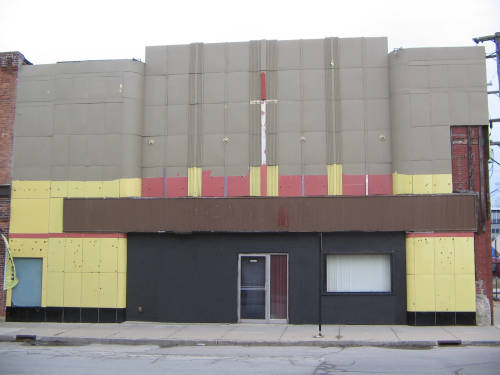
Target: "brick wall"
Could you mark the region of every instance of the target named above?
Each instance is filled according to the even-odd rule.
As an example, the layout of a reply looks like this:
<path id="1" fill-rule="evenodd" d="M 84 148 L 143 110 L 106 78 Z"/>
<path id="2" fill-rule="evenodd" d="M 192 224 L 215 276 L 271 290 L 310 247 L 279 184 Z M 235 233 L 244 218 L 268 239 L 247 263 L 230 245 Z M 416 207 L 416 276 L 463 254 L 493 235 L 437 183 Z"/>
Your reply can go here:
<path id="1" fill-rule="evenodd" d="M 18 52 L 8 52 L 4 53 L 0 53 L 0 185 L 11 185 L 13 133 L 13 128 L 15 116 L 16 91 L 18 70 L 21 65 L 30 63 Z M 0 230 L 8 236 L 10 212 L 10 195 L 6 193 L 7 189 L 0 189 Z M 3 291 L 4 268 L 5 262 L 5 249 L 2 241 L 0 241 L 0 319 L 5 318 L 5 312 L 6 292 Z"/>
<path id="2" fill-rule="evenodd" d="M 17 77 L 18 69 L 25 61 L 24 56 L 18 52 L 8 52 L 6 53 L 0 53 L 0 185 L 10 184 L 11 178 L 12 151 L 13 137 L 13 127 L 15 115 L 16 91 Z"/>
<path id="3" fill-rule="evenodd" d="M 475 263 L 476 293 L 486 295 L 490 301 L 490 307 L 493 308 L 492 297 L 491 227 L 489 192 L 488 154 L 489 142 L 487 126 L 457 126 L 452 128 L 452 158 L 453 192 L 473 191 L 478 193 L 478 230 L 475 234 L 474 246 L 475 250 Z"/>

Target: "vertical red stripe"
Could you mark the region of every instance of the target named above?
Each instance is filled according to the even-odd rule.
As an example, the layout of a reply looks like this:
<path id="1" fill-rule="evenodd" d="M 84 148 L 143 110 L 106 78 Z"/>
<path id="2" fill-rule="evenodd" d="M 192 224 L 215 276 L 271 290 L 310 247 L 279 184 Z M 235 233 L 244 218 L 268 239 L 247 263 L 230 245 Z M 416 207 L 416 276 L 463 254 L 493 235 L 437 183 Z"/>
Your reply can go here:
<path id="1" fill-rule="evenodd" d="M 265 72 L 261 72 L 260 76 L 261 80 L 261 100 L 266 100 L 266 76 Z"/>
<path id="2" fill-rule="evenodd" d="M 267 167 L 268 166 L 265 165 L 261 166 L 261 196 L 267 196 Z"/>

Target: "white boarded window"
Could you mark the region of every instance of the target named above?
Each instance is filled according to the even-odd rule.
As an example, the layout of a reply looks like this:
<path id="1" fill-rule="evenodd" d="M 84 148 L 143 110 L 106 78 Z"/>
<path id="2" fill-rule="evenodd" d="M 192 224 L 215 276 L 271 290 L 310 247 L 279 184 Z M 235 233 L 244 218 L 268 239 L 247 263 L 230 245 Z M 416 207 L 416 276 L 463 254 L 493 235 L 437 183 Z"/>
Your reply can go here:
<path id="1" fill-rule="evenodd" d="M 327 292 L 391 292 L 391 279 L 390 260 L 391 258 L 389 254 L 357 254 L 355 255 L 327 255 L 326 273 L 327 279 Z"/>

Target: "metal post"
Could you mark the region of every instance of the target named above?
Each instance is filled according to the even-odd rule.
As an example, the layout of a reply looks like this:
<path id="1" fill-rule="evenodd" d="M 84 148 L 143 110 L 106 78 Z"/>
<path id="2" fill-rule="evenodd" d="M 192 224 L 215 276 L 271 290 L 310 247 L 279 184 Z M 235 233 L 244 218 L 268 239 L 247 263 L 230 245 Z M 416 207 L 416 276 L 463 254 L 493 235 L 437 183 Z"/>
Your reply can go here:
<path id="1" fill-rule="evenodd" d="M 497 77 L 499 85 L 499 91 L 500 89 L 500 45 L 500 32 L 496 32 L 495 35 L 496 52 L 497 68 Z"/>
<path id="2" fill-rule="evenodd" d="M 324 233 L 320 232 L 320 236 L 319 257 L 318 262 L 319 266 L 318 273 L 318 334 L 314 337 L 316 338 L 320 338 L 324 337 L 322 333 L 322 267 L 323 245 L 323 234 Z"/>

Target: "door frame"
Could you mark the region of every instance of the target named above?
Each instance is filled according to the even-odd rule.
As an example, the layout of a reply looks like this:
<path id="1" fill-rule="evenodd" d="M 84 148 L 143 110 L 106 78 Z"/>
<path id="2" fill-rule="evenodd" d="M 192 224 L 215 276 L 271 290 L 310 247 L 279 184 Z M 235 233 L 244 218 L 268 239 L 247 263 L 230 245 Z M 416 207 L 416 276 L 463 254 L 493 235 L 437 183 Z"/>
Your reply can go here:
<path id="1" fill-rule="evenodd" d="M 266 253 L 238 253 L 238 263 L 237 286 L 237 314 L 238 322 L 243 323 L 288 323 L 289 313 L 289 258 L 288 253 L 264 252 Z M 265 257 L 266 261 L 265 274 L 265 319 L 241 319 L 241 270 L 241 257 Z M 270 281 L 271 275 L 271 256 L 273 255 L 286 256 L 287 278 L 286 282 L 287 288 L 286 319 L 273 319 L 270 317 L 271 289 Z"/>

